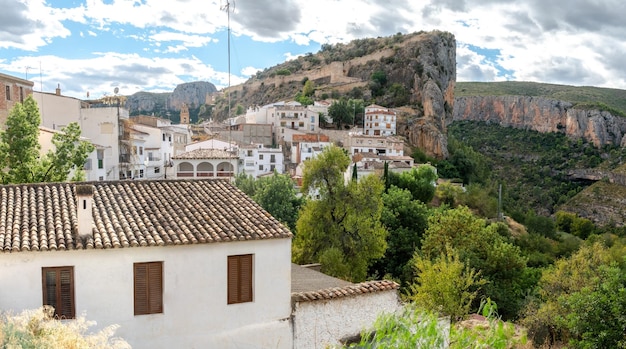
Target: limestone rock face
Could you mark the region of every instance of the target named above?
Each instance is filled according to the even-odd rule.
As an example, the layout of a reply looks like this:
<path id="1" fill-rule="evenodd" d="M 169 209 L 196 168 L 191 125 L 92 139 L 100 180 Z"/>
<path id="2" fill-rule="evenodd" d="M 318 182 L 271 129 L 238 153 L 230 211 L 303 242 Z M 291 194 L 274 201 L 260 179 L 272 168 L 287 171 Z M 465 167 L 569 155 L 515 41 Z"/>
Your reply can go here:
<path id="1" fill-rule="evenodd" d="M 533 130 L 540 132 L 560 132 L 575 138 L 583 138 L 598 147 L 605 145 L 619 145 L 626 146 L 626 119 L 605 111 L 577 109 L 573 108 L 571 103 L 551 99 L 523 96 L 482 96 L 480 97 L 459 97 L 455 99 L 453 120 L 461 120 L 482 121 L 490 123 L 496 123 L 502 126 Z"/>
<path id="2" fill-rule="evenodd" d="M 206 102 L 207 95 L 218 91 L 216 88 L 211 82 L 198 81 L 178 85 L 169 97 L 168 99 L 170 108 L 174 110 L 179 110 L 184 102 L 187 106 L 196 107 Z"/>
<path id="3" fill-rule="evenodd" d="M 207 95 L 218 91 L 212 83 L 203 81 L 196 82 L 184 83 L 177 86 L 173 92 L 169 93 L 160 93 L 138 92 L 128 97 L 126 101 L 126 106 L 131 113 L 138 112 L 171 111 L 179 111 L 183 103 L 192 108 L 197 107 L 205 103 Z"/>
<path id="4" fill-rule="evenodd" d="M 444 158 L 448 157 L 447 142 L 447 131 L 446 126 L 453 120 L 454 90 L 456 78 L 456 43 L 454 38 L 450 33 L 432 32 L 424 34 L 424 39 L 410 42 L 404 47 L 404 54 L 411 54 L 410 59 L 411 64 L 407 65 L 406 74 L 410 74 L 413 81 L 411 102 L 422 106 L 421 114 L 417 113 L 417 117 L 409 121 L 405 128 L 401 128 L 398 133 L 407 137 L 410 145 L 417 146 L 429 155 L 438 158 Z"/>

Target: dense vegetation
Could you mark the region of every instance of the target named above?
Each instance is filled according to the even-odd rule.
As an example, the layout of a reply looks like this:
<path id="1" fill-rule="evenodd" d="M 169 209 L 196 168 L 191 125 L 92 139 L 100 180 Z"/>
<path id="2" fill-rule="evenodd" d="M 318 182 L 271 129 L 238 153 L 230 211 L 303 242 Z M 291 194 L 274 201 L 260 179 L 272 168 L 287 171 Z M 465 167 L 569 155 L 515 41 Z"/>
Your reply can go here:
<path id="1" fill-rule="evenodd" d="M 626 304 L 624 294 L 626 287 L 626 237 L 623 230 L 597 227 L 589 220 L 572 213 L 557 211 L 556 219 L 538 214 L 524 202 L 530 198 L 514 199 L 508 194 L 504 213 L 515 212 L 522 224 L 498 215 L 493 179 L 506 173 L 499 162 L 485 156 L 466 143 L 456 140 L 451 143 L 451 159 L 436 164 L 470 183 L 463 189 L 453 183 L 442 184 L 435 188 L 436 174 L 430 165 L 401 174 L 391 173 L 386 169 L 382 174 L 345 181 L 350 165 L 348 154 L 336 147 L 327 147 L 319 157 L 305 162 L 302 192 L 304 203 L 297 212 L 289 210 L 296 217 L 280 219 L 295 222 L 293 250 L 294 263 L 321 262 L 326 273 L 352 281 L 359 281 L 369 278 L 392 278 L 400 283 L 404 300 L 409 303 L 407 313 L 384 319 L 378 324 L 376 337 L 364 335 L 361 347 L 375 347 L 381 343 L 397 340 L 413 343 L 412 331 L 401 333 L 387 330 L 415 323 L 415 316 L 445 315 L 452 320 L 450 336 L 460 335 L 458 342 L 485 341 L 489 347 L 509 348 L 524 336 L 511 331 L 500 319 L 524 325 L 531 340 L 528 345 L 567 345 L 573 348 L 626 347 L 623 329 L 626 322 Z M 503 130 L 499 136 L 509 149 L 508 162 L 517 153 L 511 150 L 516 142 L 526 144 L 516 146 L 531 150 L 522 163 L 533 165 L 552 159 L 556 170 L 545 174 L 558 173 L 569 166 L 595 164 L 596 150 L 584 144 L 563 139 L 556 135 L 542 135 L 517 130 L 522 136 Z M 481 303 L 499 311 L 493 323 L 498 332 L 455 332 L 468 315 L 481 310 Z M 254 189 L 254 198 L 260 202 L 259 194 L 270 182 L 239 178 L 238 184 L 245 192 Z M 296 202 L 296 192 L 283 189 L 282 203 Z M 496 142 L 483 134 L 484 143 L 494 148 Z M 556 161 L 561 156 L 572 162 L 568 166 Z M 557 152 L 548 151 L 548 143 L 556 144 Z M 549 187 L 540 187 L 549 198 Z M 261 204 L 271 210 L 269 200 Z M 525 184 L 542 185 L 543 180 Z M 599 321 L 603 316 L 611 321 Z"/>
<path id="2" fill-rule="evenodd" d="M 591 183 L 584 181 L 573 181 L 569 176 L 570 170 L 583 169 L 594 169 L 611 170 L 621 165 L 626 157 L 626 150 L 619 147 L 605 146 L 601 150 L 582 140 L 576 140 L 559 133 L 540 133 L 535 131 L 501 127 L 497 125 L 478 122 L 456 122 L 449 126 L 449 148 L 451 155 L 449 159 L 440 163 L 438 167 L 441 176 L 449 178 L 460 178 L 466 183 L 490 183 L 503 185 L 502 205 L 505 212 L 518 218 L 531 210 L 543 215 L 553 214 L 563 204 Z M 492 170 L 487 173 L 486 169 Z"/>

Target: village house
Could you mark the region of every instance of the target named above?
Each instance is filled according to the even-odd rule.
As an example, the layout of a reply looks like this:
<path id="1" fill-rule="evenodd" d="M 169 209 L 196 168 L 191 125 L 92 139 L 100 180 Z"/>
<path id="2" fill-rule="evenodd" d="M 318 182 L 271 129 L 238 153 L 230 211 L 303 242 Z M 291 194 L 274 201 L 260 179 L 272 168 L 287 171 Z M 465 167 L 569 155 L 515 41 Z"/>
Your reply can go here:
<path id="1" fill-rule="evenodd" d="M 365 107 L 364 124 L 364 135 L 383 136 L 390 136 L 396 134 L 396 113 L 393 111 L 378 105 L 373 104 Z"/>
<path id="2" fill-rule="evenodd" d="M 344 144 L 344 148 L 349 151 L 349 154 L 366 153 L 374 153 L 378 155 L 393 156 L 404 156 L 404 141 L 398 137 L 392 136 L 370 136 L 357 133 L 351 133 L 348 138 L 346 144 Z"/>
<path id="3" fill-rule="evenodd" d="M 0 273 L 0 310 L 17 311 L 50 305 L 55 307 L 55 316 L 70 320 L 80 314 L 97 321 L 96 330 L 113 324 L 121 325 L 116 334 L 137 348 L 292 348 L 291 311 L 291 232 L 239 190 L 223 180 L 200 180 L 186 181 L 163 180 L 159 181 L 108 181 L 88 183 L 59 183 L 0 186 Z"/>
<path id="4" fill-rule="evenodd" d="M 219 177 L 227 179 L 233 179 L 239 171 L 239 158 L 236 152 L 217 149 L 198 148 L 172 157 L 175 178 L 214 178 Z"/>
<path id="5" fill-rule="evenodd" d="M 260 144 L 251 144 L 249 145 L 242 145 L 239 149 L 239 156 L 241 165 L 239 171 L 256 178 L 276 172 L 280 174 L 284 173 L 285 168 L 282 147 L 274 148 L 268 148 Z"/>
<path id="6" fill-rule="evenodd" d="M 13 76 L 0 73 L 0 126 L 4 129 L 9 112 L 15 104 L 23 102 L 25 98 L 33 93 L 33 82 Z"/>

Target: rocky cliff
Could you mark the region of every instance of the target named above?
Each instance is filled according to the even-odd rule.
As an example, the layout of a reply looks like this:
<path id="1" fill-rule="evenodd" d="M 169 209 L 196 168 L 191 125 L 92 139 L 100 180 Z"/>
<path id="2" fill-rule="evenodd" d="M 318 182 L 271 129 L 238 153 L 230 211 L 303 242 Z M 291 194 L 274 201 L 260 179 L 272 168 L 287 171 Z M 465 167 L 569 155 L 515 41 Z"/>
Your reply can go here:
<path id="1" fill-rule="evenodd" d="M 217 91 L 216 87 L 212 83 L 203 81 L 184 83 L 176 86 L 175 90 L 170 93 L 161 93 L 139 92 L 132 95 L 127 98 L 126 105 L 131 115 L 135 115 L 139 113 L 150 113 L 154 112 L 158 114 L 169 112 L 179 112 L 183 102 L 190 108 L 197 108 L 206 103 L 207 96 Z"/>
<path id="2" fill-rule="evenodd" d="M 572 103 L 557 100 L 538 97 L 518 96 L 479 96 L 475 97 L 455 97 L 453 120 L 461 120 L 482 121 L 490 123 L 496 123 L 502 126 L 534 130 L 540 132 L 560 132 L 572 137 L 586 139 L 598 147 L 608 144 L 626 146 L 626 119 L 606 111 L 574 108 Z"/>
<path id="3" fill-rule="evenodd" d="M 229 91 L 234 103 L 247 107 L 253 105 L 261 105 L 282 100 L 292 100 L 302 88 L 302 81 L 310 80 L 314 82 L 316 98 L 341 95 L 369 100 L 386 107 L 406 106 L 410 110 L 399 124 L 398 134 L 406 137 L 411 145 L 420 147 L 426 154 L 439 158 L 447 157 L 446 125 L 452 121 L 456 75 L 456 42 L 453 35 L 446 32 L 432 31 L 372 39 L 357 40 L 348 44 L 324 45 L 322 50 L 265 70 L 243 84 L 231 87 Z M 216 119 L 224 119 L 227 102 L 218 100 L 215 113 Z M 386 80 L 381 83 L 372 81 L 374 72 L 382 72 Z"/>

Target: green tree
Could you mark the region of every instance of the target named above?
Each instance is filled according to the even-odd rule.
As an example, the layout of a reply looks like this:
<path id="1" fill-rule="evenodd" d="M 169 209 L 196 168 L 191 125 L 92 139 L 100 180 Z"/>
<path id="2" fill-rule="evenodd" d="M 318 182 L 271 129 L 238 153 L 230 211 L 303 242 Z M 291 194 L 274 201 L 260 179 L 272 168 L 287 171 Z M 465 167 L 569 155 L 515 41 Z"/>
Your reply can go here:
<path id="1" fill-rule="evenodd" d="M 401 280 L 404 286 L 411 280 L 412 271 L 409 262 L 413 256 L 414 252 L 419 249 L 424 232 L 427 227 L 427 218 L 430 212 L 427 206 L 419 200 L 414 200 L 408 190 L 399 188 L 392 186 L 387 192 L 383 194 L 383 209 L 381 217 L 381 221 L 389 233 L 387 240 L 388 247 L 384 257 L 375 263 L 373 269 L 378 275 L 382 276 L 388 274 Z"/>
<path id="2" fill-rule="evenodd" d="M 384 89 L 387 83 L 387 76 L 385 72 L 378 70 L 371 74 L 369 86 L 373 96 L 382 96 L 384 93 Z"/>
<path id="3" fill-rule="evenodd" d="M 358 181 L 350 181 L 346 184 L 343 176 L 350 163 L 348 155 L 340 148 L 331 145 L 315 158 L 307 160 L 305 164 L 302 191 L 307 194 L 316 190 L 319 194 L 319 200 L 308 200 L 301 211 L 296 226 L 297 233 L 293 245 L 293 258 L 296 263 L 307 263 L 318 262 L 322 263 L 322 270 L 331 275 L 355 282 L 365 280 L 368 268 L 373 261 L 383 256 L 386 246 L 387 232 L 381 223 L 383 186 L 379 178 L 372 176 L 365 177 Z"/>
<path id="4" fill-rule="evenodd" d="M 313 81 L 309 80 L 307 80 L 304 85 L 303 88 L 302 94 L 306 97 L 310 97 L 314 94 L 315 90 L 314 84 Z"/>
<path id="5" fill-rule="evenodd" d="M 257 181 L 256 188 L 253 198 L 256 202 L 273 216 L 285 224 L 294 232 L 300 206 L 303 200 L 297 197 L 295 188 L 291 178 L 287 175 L 279 174 L 275 172 L 272 176 L 262 178 Z"/>
<path id="6" fill-rule="evenodd" d="M 241 172 L 235 176 L 235 186 L 241 190 L 247 195 L 251 197 L 254 197 L 257 187 L 257 183 L 254 177 L 245 173 L 246 172 Z"/>
<path id="7" fill-rule="evenodd" d="M 502 229 L 507 230 L 506 226 L 499 223 L 487 224 L 485 220 L 477 217 L 465 206 L 460 206 L 454 209 L 438 209 L 428 218 L 428 228 L 425 232 L 421 250 L 425 257 L 433 259 L 438 258 L 449 246 L 458 252 L 462 261 L 467 261 L 470 267 L 480 272 L 487 281 L 481 292 L 481 296 L 490 298 L 500 305 L 502 310 L 501 315 L 506 318 L 512 318 L 516 316 L 522 305 L 524 296 L 536 281 L 526 267 L 526 260 L 518 246 L 511 245 L 501 233 Z"/>
<path id="8" fill-rule="evenodd" d="M 52 141 L 55 148 L 43 156 L 39 155 L 41 147 L 38 140 L 39 132 L 39 126 L 41 121 L 38 107 L 32 96 L 28 96 L 23 103 L 16 103 L 9 113 L 6 124 L 6 130 L 0 134 L 0 166 L 3 170 L 0 174 L 3 183 L 32 183 L 58 181 L 66 181 L 73 170 L 74 174 L 72 180 L 81 180 L 85 178 L 82 169 L 88 156 L 94 149 L 93 145 L 86 141 L 80 139 L 80 129 L 77 123 L 71 123 L 53 136 Z"/>
<path id="9" fill-rule="evenodd" d="M 568 258 L 559 260 L 542 274 L 536 296 L 526 307 L 522 324 L 528 328 L 530 335 L 536 344 L 553 343 L 571 343 L 578 348 L 626 348 L 624 329 L 626 325 L 626 304 L 624 296 L 626 292 L 626 283 L 623 254 L 613 255 L 610 250 L 599 243 L 595 243 L 582 246 L 578 251 Z"/>
<path id="10" fill-rule="evenodd" d="M 478 295 L 478 288 L 487 282 L 481 278 L 480 273 L 471 268 L 467 263 L 460 260 L 458 253 L 448 247 L 445 252 L 432 261 L 416 253 L 411 262 L 415 270 L 415 283 L 411 285 L 409 297 L 417 306 L 427 310 L 444 314 L 457 321 L 463 318 L 469 314 L 473 302 Z"/>
<path id="11" fill-rule="evenodd" d="M 437 176 L 436 169 L 432 166 L 424 164 L 417 168 L 413 168 L 409 171 L 403 172 L 399 174 L 391 172 L 387 173 L 390 179 L 390 184 L 410 191 L 414 200 L 419 200 L 425 203 L 429 203 L 434 196 L 436 188 L 435 185 L 438 177 Z"/>
<path id="12" fill-rule="evenodd" d="M 328 109 L 328 115 L 332 118 L 333 122 L 339 130 L 344 124 L 353 124 L 353 111 L 350 107 L 346 98 L 342 98 L 337 101 L 334 101 Z"/>

